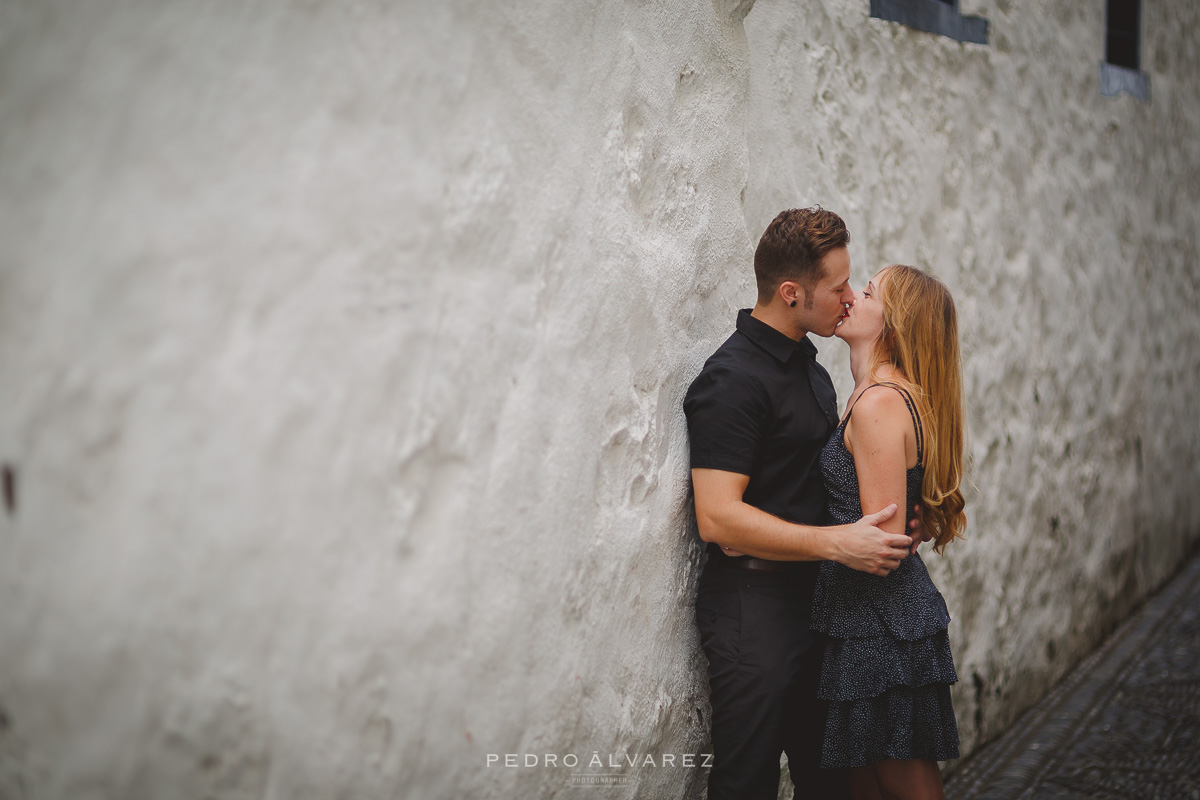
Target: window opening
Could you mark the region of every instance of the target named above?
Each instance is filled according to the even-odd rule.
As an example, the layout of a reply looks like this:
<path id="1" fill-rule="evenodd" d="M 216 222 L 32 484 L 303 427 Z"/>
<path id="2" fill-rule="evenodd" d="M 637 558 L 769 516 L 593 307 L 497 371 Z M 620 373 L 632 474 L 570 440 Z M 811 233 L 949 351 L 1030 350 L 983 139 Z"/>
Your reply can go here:
<path id="1" fill-rule="evenodd" d="M 1116 96 L 1123 92 L 1143 100 L 1149 100 L 1149 76 L 1140 69 L 1141 57 L 1141 0 L 1107 0 L 1105 18 L 1105 52 L 1100 74 L 1101 94 L 1105 96 Z"/>
<path id="2" fill-rule="evenodd" d="M 959 10 L 958 0 L 870 0 L 870 17 L 898 23 L 918 30 L 941 35 L 960 41 L 982 44 L 987 44 L 988 21 L 982 17 L 962 15 Z"/>
<path id="3" fill-rule="evenodd" d="M 1106 19 L 1106 52 L 1105 59 L 1108 63 L 1134 70 L 1140 69 L 1140 0 L 1108 0 Z"/>

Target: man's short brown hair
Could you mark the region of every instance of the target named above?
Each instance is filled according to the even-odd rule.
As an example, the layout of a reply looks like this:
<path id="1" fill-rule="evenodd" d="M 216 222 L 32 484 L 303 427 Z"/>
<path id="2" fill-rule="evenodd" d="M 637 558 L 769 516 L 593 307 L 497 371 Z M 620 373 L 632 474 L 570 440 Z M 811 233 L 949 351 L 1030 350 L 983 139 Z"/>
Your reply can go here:
<path id="1" fill-rule="evenodd" d="M 811 293 L 822 276 L 820 262 L 829 251 L 849 245 L 850 237 L 844 221 L 834 213 L 815 206 L 810 208 L 790 209 L 780 212 L 765 230 L 755 251 L 754 261 L 759 303 L 768 304 L 781 283 L 793 280 L 804 288 L 807 301 L 811 303 Z"/>

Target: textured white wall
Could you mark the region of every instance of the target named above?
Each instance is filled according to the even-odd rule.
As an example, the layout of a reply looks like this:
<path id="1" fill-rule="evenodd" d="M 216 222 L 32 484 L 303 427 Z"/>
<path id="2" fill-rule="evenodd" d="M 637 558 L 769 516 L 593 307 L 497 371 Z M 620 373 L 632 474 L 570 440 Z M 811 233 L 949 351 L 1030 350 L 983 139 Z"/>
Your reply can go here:
<path id="1" fill-rule="evenodd" d="M 745 22 L 751 55 L 750 182 L 744 207 L 749 231 L 760 231 L 781 206 L 819 202 L 844 214 L 851 231 L 854 278 L 862 282 L 887 262 L 913 263 L 947 281 L 958 301 L 970 416 L 971 480 L 968 539 L 927 560 L 948 601 L 960 678 L 954 699 L 966 750 L 997 734 L 1175 570 L 1200 537 L 1200 417 L 1194 401 L 1200 384 L 1200 9 L 1178 4 L 1145 4 L 1142 68 L 1151 75 L 1151 101 L 1100 96 L 1098 75 L 1104 40 L 1104 3 L 964 2 L 964 12 L 989 18 L 989 45 L 964 44 L 867 17 L 867 3 L 825 4 L 759 0 Z M 851 387 L 844 345 L 833 340 L 821 348 L 844 398 Z"/>
<path id="2" fill-rule="evenodd" d="M 752 297 L 751 244 L 779 207 L 821 201 L 850 221 L 857 279 L 887 260 L 912 260 L 944 276 L 961 299 L 977 467 L 971 538 L 939 565 L 964 678 L 957 698 L 967 745 L 996 732 L 1170 571 L 1200 530 L 1196 393 L 1199 110 L 1196 11 L 1146 9 L 1150 104 L 1097 96 L 1101 10 L 1049 10 L 1036 3 L 970 3 L 992 22 L 992 45 L 968 47 L 866 18 L 866 3 L 660 2 L 654 4 L 285 2 L 216 6 L 192 0 L 0 3 L 0 461 L 16 473 L 16 510 L 0 512 L 0 798 L 314 797 L 698 797 L 703 770 L 643 767 L 622 787 L 570 790 L 565 769 L 485 767 L 487 753 L 681 753 L 704 750 L 705 690 L 690 608 L 699 552 L 687 514 L 686 446 L 679 403 L 688 382 Z"/>
<path id="3" fill-rule="evenodd" d="M 0 702 L 6 713 L 0 795 L 63 798 L 273 797 L 533 797 L 566 787 L 567 770 L 485 768 L 487 753 L 700 752 L 704 693 L 690 605 L 699 550 L 686 525 L 687 460 L 680 402 L 689 379 L 728 325 L 727 281 L 749 246 L 738 198 L 746 177 L 744 118 L 748 60 L 737 4 L 562 4 L 262 3 L 130 2 L 3 4 L 0 52 L 1 407 L 0 458 L 17 471 L 18 510 L 0 516 Z M 618 792 L 683 796 L 703 785 L 701 770 L 657 769 Z"/>

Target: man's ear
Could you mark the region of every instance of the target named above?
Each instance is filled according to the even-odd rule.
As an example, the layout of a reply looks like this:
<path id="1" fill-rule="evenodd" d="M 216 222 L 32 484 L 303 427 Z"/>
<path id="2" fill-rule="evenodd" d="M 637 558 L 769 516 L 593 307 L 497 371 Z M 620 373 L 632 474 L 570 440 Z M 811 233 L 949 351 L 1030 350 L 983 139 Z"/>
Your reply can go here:
<path id="1" fill-rule="evenodd" d="M 806 308 L 811 308 L 810 292 L 802 285 L 794 281 L 783 281 L 777 291 L 777 293 L 788 307 L 793 307 L 802 306 Z"/>
<path id="2" fill-rule="evenodd" d="M 804 302 L 804 296 L 802 287 L 797 283 L 793 281 L 783 281 L 777 290 L 777 293 L 786 305 L 790 307 L 796 307 Z"/>

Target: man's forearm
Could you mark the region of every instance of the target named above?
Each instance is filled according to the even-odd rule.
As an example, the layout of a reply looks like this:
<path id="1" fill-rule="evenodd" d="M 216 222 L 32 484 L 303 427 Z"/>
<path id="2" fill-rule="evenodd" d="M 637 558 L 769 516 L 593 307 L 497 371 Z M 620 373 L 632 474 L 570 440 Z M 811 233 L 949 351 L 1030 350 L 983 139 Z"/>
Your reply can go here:
<path id="1" fill-rule="evenodd" d="M 802 525 L 789 522 L 742 502 L 729 504 L 718 511 L 704 515 L 698 512 L 698 522 L 702 539 L 759 558 L 784 561 L 810 561 L 834 558 L 830 540 L 836 529 Z"/>

